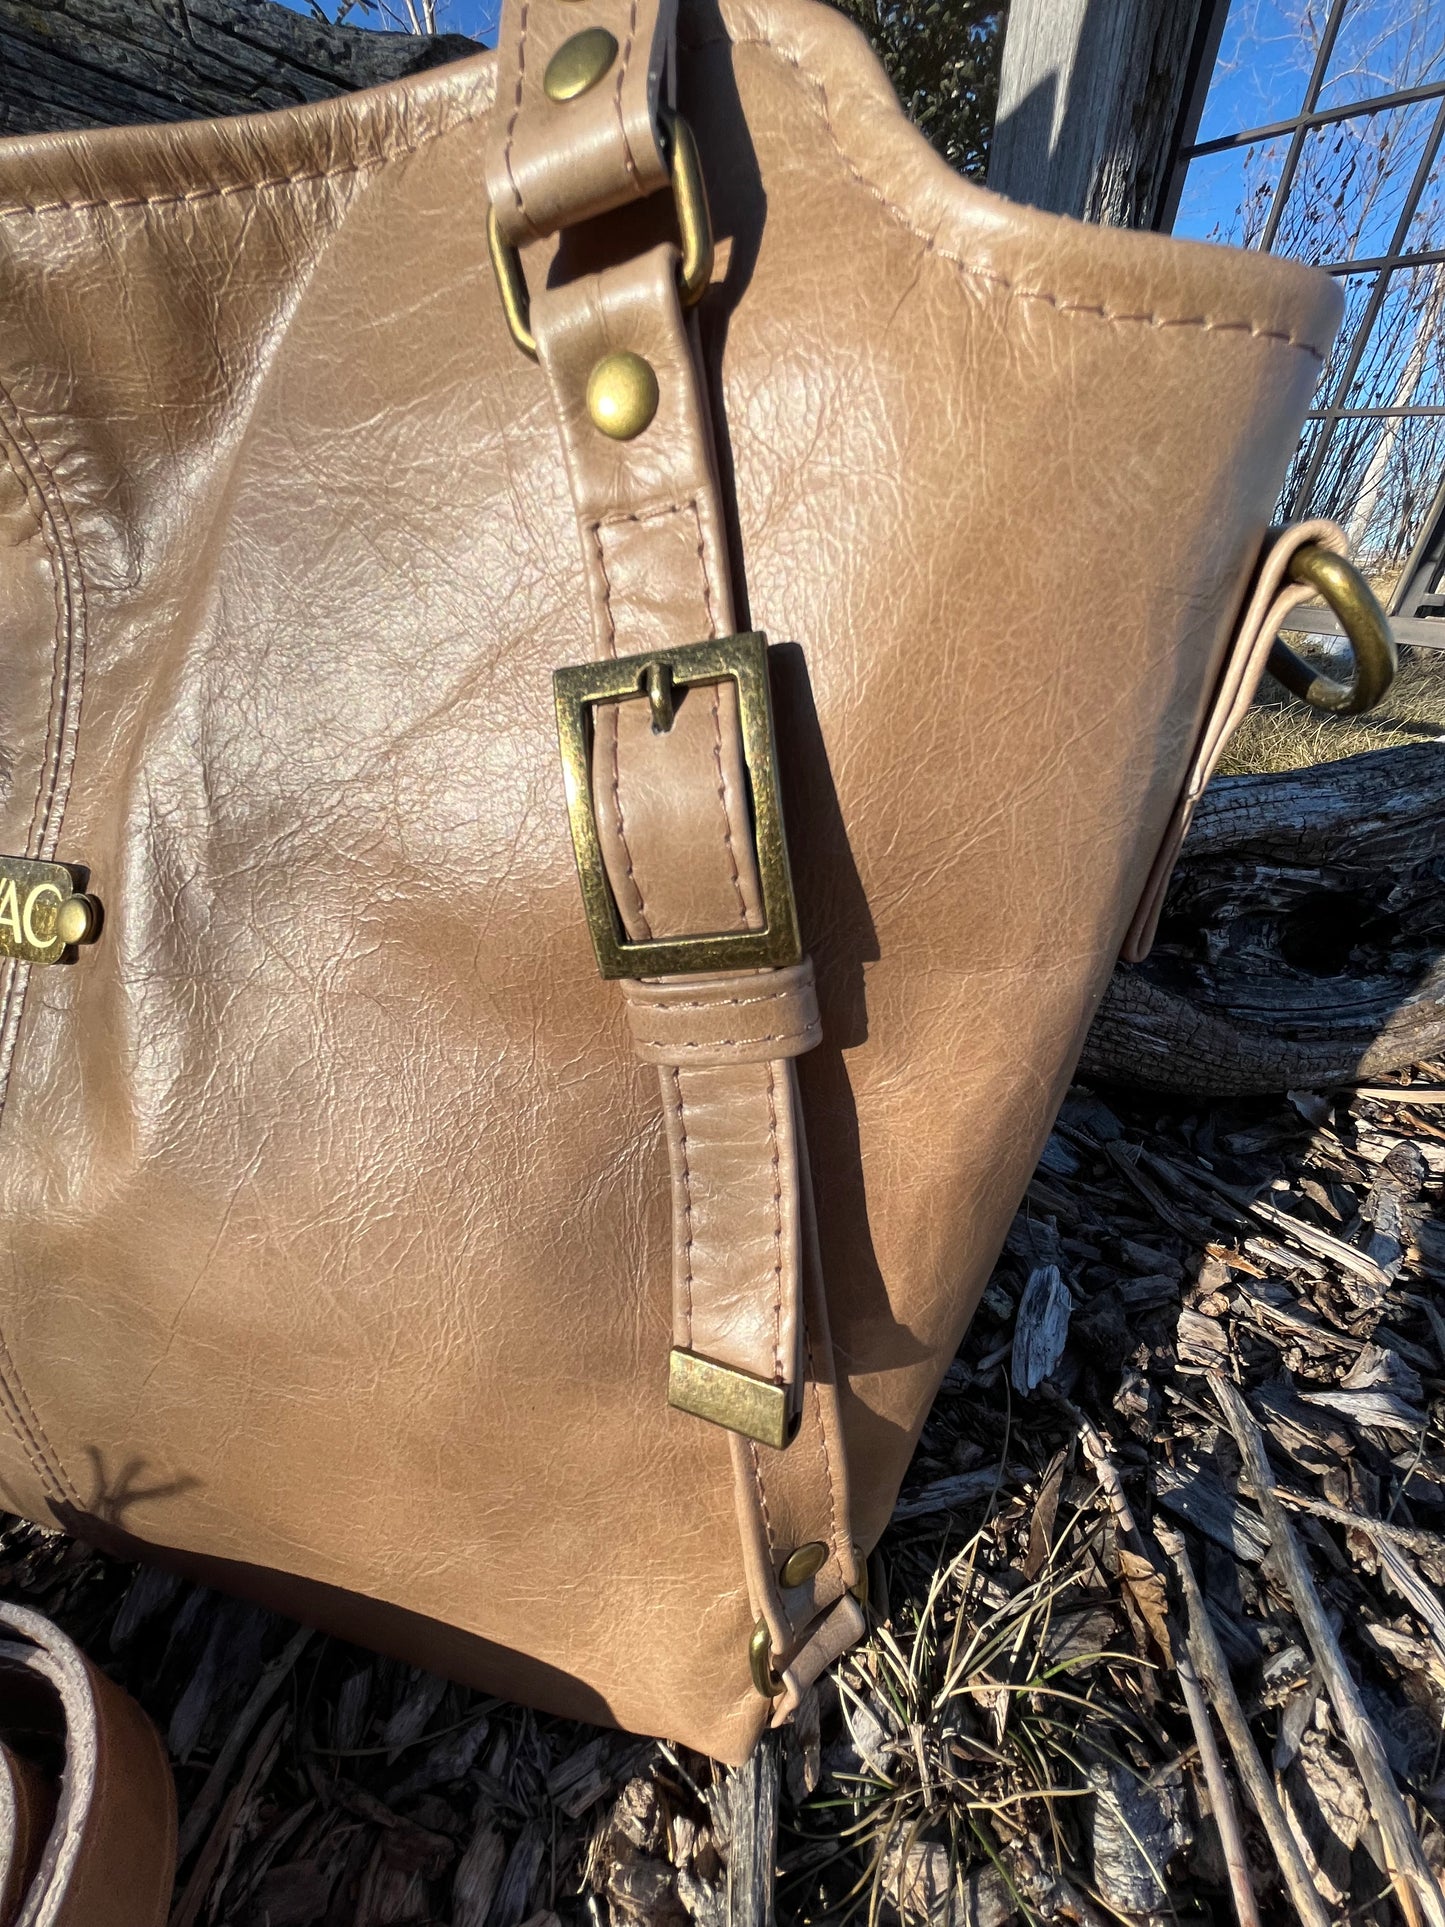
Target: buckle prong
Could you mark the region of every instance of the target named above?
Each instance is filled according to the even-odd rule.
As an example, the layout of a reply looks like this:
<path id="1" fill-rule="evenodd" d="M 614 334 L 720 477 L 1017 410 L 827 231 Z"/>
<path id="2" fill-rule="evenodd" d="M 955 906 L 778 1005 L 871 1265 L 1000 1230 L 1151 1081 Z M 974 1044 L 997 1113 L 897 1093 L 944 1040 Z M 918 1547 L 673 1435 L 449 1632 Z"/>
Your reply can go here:
<path id="1" fill-rule="evenodd" d="M 652 661 L 644 674 L 644 685 L 652 713 L 652 731 L 658 735 L 671 732 L 676 713 L 671 663 L 667 661 Z"/>

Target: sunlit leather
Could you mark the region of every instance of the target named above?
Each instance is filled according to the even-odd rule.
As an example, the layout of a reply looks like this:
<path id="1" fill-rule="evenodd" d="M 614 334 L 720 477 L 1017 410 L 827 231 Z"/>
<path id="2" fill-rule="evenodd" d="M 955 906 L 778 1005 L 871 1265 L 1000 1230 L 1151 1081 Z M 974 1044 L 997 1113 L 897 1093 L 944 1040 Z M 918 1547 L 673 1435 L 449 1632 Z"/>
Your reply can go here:
<path id="1" fill-rule="evenodd" d="M 887 1518 L 922 1417 L 986 1279 L 1174 810 L 1293 442 L 1340 311 L 1333 285 L 1292 262 L 1077 226 L 1006 204 L 958 180 L 903 121 L 864 42 L 837 14 L 793 0 L 736 0 L 684 12 L 680 104 L 698 135 L 720 244 L 717 285 L 696 312 L 736 528 L 675 517 L 677 543 L 727 545 L 740 569 L 731 625 L 769 633 L 803 943 L 814 962 L 824 1043 L 796 1062 L 842 1407 L 835 1422 L 804 1400 L 816 1447 L 766 1466 L 767 1527 L 733 1508 L 749 1446 L 665 1407 L 672 1325 L 670 1187 L 656 1069 L 637 1062 L 617 987 L 599 981 L 579 904 L 553 727 L 550 672 L 592 654 L 591 596 L 546 374 L 511 343 L 487 258 L 483 180 L 495 75 L 489 57 L 281 116 L 0 144 L 0 849 L 87 864 L 107 930 L 75 967 L 0 976 L 0 1370 L 3 1497 L 30 1515 L 234 1562 L 275 1602 L 327 1617 L 344 1591 L 346 1627 L 516 1695 L 740 1757 L 769 1715 L 748 1679 L 749 1571 L 819 1534 L 827 1454 L 847 1451 L 853 1518 L 829 1537 L 870 1547 Z M 606 567 L 643 630 L 649 603 L 621 529 Z M 677 916 L 708 913 L 715 881 L 700 873 Z M 803 1299 L 822 1289 L 800 1225 Z"/>

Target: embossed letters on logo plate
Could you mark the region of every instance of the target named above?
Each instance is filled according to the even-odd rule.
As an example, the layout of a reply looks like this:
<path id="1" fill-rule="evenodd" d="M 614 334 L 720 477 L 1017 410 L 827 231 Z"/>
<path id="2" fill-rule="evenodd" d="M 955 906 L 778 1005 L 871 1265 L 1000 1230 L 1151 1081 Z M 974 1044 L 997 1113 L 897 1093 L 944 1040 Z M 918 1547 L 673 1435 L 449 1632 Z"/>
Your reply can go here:
<path id="1" fill-rule="evenodd" d="M 46 964 L 61 962 L 71 946 L 94 941 L 100 926 L 100 909 L 95 899 L 77 891 L 73 874 L 65 865 L 0 855 L 0 956 L 31 963 Z"/>

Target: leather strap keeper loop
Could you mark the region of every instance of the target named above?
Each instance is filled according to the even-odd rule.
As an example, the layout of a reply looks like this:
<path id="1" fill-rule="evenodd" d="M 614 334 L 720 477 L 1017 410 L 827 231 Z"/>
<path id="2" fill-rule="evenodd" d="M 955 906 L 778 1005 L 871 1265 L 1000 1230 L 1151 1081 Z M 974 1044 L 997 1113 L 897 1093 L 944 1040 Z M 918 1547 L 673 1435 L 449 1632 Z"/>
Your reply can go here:
<path id="1" fill-rule="evenodd" d="M 771 1061 L 803 1055 L 822 1039 L 811 959 L 805 957 L 798 965 L 776 971 L 664 981 L 622 980 L 627 1016 L 637 1054 L 644 1061 L 681 1068 Z"/>

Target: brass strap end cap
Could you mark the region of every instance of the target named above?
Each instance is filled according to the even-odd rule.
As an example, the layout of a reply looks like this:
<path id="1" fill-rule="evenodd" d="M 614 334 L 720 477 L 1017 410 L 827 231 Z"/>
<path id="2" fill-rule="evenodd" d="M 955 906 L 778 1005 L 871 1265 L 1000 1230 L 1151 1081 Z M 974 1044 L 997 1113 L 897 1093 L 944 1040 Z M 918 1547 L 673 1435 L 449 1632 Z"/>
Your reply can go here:
<path id="1" fill-rule="evenodd" d="M 674 1348 L 670 1354 L 668 1402 L 671 1407 L 779 1450 L 787 1446 L 792 1428 L 788 1387 L 716 1363 L 684 1349 Z"/>

